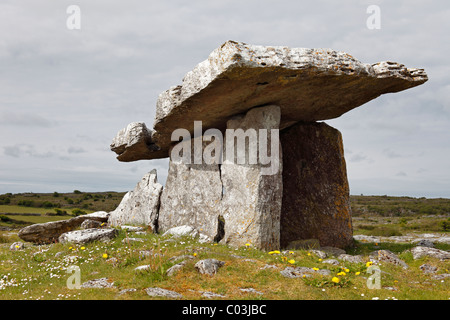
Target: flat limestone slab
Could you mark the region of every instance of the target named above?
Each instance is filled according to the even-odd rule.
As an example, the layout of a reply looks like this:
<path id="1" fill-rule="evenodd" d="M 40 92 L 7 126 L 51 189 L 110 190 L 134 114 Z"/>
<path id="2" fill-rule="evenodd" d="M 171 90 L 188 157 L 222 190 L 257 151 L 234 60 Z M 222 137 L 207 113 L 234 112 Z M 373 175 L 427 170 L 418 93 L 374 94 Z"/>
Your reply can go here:
<path id="1" fill-rule="evenodd" d="M 151 137 L 150 147 L 137 156 L 129 157 L 120 157 L 120 150 L 116 150 L 119 161 L 133 161 L 141 159 L 151 159 L 167 157 L 170 144 L 171 133 L 177 128 L 185 128 L 193 132 L 193 121 L 203 121 L 203 129 L 214 128 L 224 128 L 229 117 L 237 114 L 244 113 L 251 108 L 271 104 L 280 106 L 282 115 L 281 130 L 299 121 L 310 122 L 335 118 L 383 94 L 401 91 L 424 83 L 429 79 L 423 69 L 407 68 L 402 64 L 386 61 L 373 64 L 362 63 L 347 53 L 326 49 L 293 48 L 251 45 L 232 41 L 228 41 L 213 51 L 206 60 L 200 63 L 191 71 L 186 74 L 181 84 L 161 93 L 157 102 L 156 115 Z"/>

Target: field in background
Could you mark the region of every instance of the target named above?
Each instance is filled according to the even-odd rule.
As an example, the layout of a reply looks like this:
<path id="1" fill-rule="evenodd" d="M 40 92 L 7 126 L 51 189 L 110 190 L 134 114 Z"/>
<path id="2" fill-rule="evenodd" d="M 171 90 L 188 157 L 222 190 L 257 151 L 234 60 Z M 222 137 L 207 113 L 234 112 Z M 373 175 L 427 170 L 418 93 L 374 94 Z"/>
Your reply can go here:
<path id="1" fill-rule="evenodd" d="M 450 231 L 450 199 L 435 199 L 383 196 L 360 196 L 352 195 L 350 199 L 352 211 L 354 231 L 357 234 L 384 236 L 402 235 L 409 232 L 443 232 Z M 0 195 L 0 227 L 19 228 L 29 224 L 67 219 L 76 215 L 98 211 L 113 211 L 119 204 L 126 192 L 83 192 L 75 190 L 71 193 L 36 193 L 6 194 Z"/>
<path id="2" fill-rule="evenodd" d="M 99 211 L 111 211 L 115 209 L 123 198 L 125 192 L 83 192 L 75 190 L 71 193 L 38 193 L 4 194 L 0 195 L 0 228 L 19 228 L 31 224 L 67 219 L 77 215 Z"/>

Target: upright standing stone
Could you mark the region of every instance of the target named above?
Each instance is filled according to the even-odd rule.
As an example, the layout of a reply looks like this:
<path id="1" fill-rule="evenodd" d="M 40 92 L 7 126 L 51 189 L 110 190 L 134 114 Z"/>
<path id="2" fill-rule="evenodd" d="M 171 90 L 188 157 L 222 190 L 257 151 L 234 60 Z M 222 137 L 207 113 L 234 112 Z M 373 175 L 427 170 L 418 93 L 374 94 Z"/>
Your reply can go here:
<path id="1" fill-rule="evenodd" d="M 159 215 L 158 223 L 160 231 L 166 231 L 171 228 L 186 225 L 193 227 L 201 233 L 206 235 L 212 239 L 216 236 L 217 232 L 218 217 L 220 213 L 220 203 L 222 195 L 222 186 L 219 167 L 219 164 L 194 164 L 192 158 L 190 163 L 185 163 L 181 161 L 175 161 L 171 158 L 169 164 L 169 171 L 165 186 L 161 196 L 161 205 Z M 193 158 L 194 152 L 194 147 L 198 142 L 202 147 L 202 153 L 207 144 L 206 142 L 202 142 L 203 136 L 199 136 L 192 139 L 180 142 L 177 147 L 183 146 L 185 151 L 190 150 Z"/>
<path id="2" fill-rule="evenodd" d="M 265 146 L 258 142 L 258 162 L 254 164 L 249 164 L 250 144 L 255 142 L 246 141 L 245 149 L 247 157 L 245 164 L 239 164 L 236 158 L 234 162 L 224 162 L 221 169 L 224 192 L 222 203 L 223 207 L 224 231 L 224 241 L 233 245 L 242 246 L 249 243 L 258 248 L 268 250 L 278 249 L 280 244 L 280 223 L 281 203 L 283 186 L 282 181 L 282 156 L 278 133 L 281 115 L 280 108 L 272 105 L 263 107 L 253 108 L 244 115 L 233 118 L 227 122 L 227 129 L 241 129 L 246 132 L 250 129 L 256 129 L 258 141 L 262 134 L 259 130 L 267 130 L 268 135 L 264 142 Z M 261 156 L 262 147 L 266 148 L 271 156 L 272 162 L 264 166 Z M 277 135 L 271 136 L 271 129 L 276 129 Z M 225 138 L 225 145 L 227 144 L 229 137 L 228 134 Z M 240 144 L 236 143 L 237 150 Z M 228 156 L 225 151 L 225 159 Z M 273 145 L 278 148 L 272 149 Z M 273 170 L 268 170 L 269 166 Z"/>
<path id="3" fill-rule="evenodd" d="M 207 164 L 187 164 L 175 161 L 171 158 L 168 177 L 161 198 L 161 205 L 159 215 L 159 228 L 163 231 L 176 226 L 187 225 L 194 227 L 200 232 L 217 241 L 222 240 L 231 245 L 239 246 L 248 243 L 262 249 L 269 249 L 279 248 L 279 226 L 282 192 L 282 175 L 281 152 L 278 135 L 271 137 L 271 129 L 278 130 L 280 118 L 280 109 L 276 106 L 265 106 L 250 110 L 247 114 L 235 117 L 227 122 L 227 129 L 236 132 L 235 129 L 241 129 L 244 134 L 235 139 L 235 152 L 228 162 Z M 204 140 L 204 136 L 200 136 L 187 141 L 181 142 L 175 146 L 181 150 L 181 144 L 185 144 L 185 150 L 191 149 L 191 156 L 195 151 L 193 147 L 197 144 L 202 146 L 202 152 L 206 152 L 207 148 L 217 140 L 210 143 Z M 261 146 L 258 142 L 260 135 L 259 129 L 268 130 L 267 140 L 263 139 L 266 152 L 271 161 L 261 161 Z M 255 146 L 255 142 L 258 147 L 253 149 L 259 151 L 256 163 L 250 165 L 249 148 Z M 237 149 L 245 155 L 245 163 L 239 163 Z M 251 141 L 243 136 L 252 131 L 247 129 L 252 129 L 255 134 Z M 278 153 L 277 157 L 271 155 L 272 144 L 278 147 L 273 151 Z M 226 152 L 227 136 L 226 134 L 223 147 Z M 224 151 L 224 159 L 228 156 Z"/>
<path id="4" fill-rule="evenodd" d="M 343 248 L 351 244 L 352 240 L 352 232 L 351 213 L 349 201 L 349 188 L 347 178 L 342 139 L 340 132 L 324 123 L 299 123 L 281 132 L 280 136 L 283 152 L 283 196 L 281 222 L 281 247 L 287 246 L 290 242 L 301 239 L 318 239 L 321 246 L 331 246 Z"/>
<path id="5" fill-rule="evenodd" d="M 136 186 L 134 190 L 130 191 L 125 195 L 117 208 L 111 212 L 108 221 L 109 224 L 113 226 L 118 226 L 126 224 L 143 225 L 148 225 L 155 231 L 156 229 L 158 214 L 160 203 L 160 197 L 163 187 L 162 185 L 157 182 L 157 173 L 154 168 L 152 171 L 146 174 Z"/>

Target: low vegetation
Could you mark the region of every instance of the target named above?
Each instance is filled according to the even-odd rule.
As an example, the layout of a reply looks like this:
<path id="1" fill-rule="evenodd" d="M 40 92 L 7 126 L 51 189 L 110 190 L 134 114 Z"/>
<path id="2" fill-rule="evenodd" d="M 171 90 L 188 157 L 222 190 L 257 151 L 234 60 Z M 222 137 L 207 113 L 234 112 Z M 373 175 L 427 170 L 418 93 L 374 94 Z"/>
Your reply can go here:
<path id="1" fill-rule="evenodd" d="M 360 263 L 340 262 L 338 266 L 324 263 L 324 258 L 309 250 L 301 250 L 265 252 L 256 249 L 250 245 L 239 248 L 213 243 L 201 243 L 190 238 L 173 239 L 148 232 L 136 234 L 120 230 L 117 238 L 108 243 L 96 242 L 84 245 L 62 244 L 58 243 L 40 246 L 26 243 L 23 250 L 10 250 L 11 243 L 19 240 L 16 230 L 0 231 L 0 299 L 60 300 L 73 299 L 156 299 L 146 295 L 145 288 L 158 287 L 175 291 L 183 295 L 183 299 L 208 299 L 202 295 L 207 292 L 224 296 L 213 299 L 290 300 L 295 299 L 368 300 L 375 299 L 446 300 L 450 299 L 449 286 L 450 278 L 434 279 L 432 274 L 424 273 L 419 267 L 425 263 L 437 268 L 437 274 L 449 273 L 450 265 L 449 260 L 443 261 L 429 257 L 414 260 L 410 251 L 414 244 L 385 242 L 371 243 L 355 240 L 355 246 L 346 251 L 351 255 L 361 254 L 364 261 Z M 369 234 L 396 235 L 411 232 L 437 232 L 447 234 L 448 213 L 426 214 L 386 215 L 366 212 L 362 209 L 369 205 L 383 207 L 372 198 L 365 199 L 352 197 L 352 206 L 357 206 L 364 212 L 355 216 L 353 224 L 356 234 Z M 9 204 L 0 205 L 0 212 L 4 212 L 6 208 L 21 208 L 33 211 L 40 208 L 18 205 L 18 201 L 31 197 L 36 203 L 48 201 L 58 205 L 51 210 L 54 215 L 46 215 L 42 212 L 37 215 L 20 215 L 28 212 L 11 212 L 19 215 L 0 215 L 0 226 L 22 225 L 18 221 L 31 223 L 33 219 L 45 221 L 72 217 L 74 209 L 97 212 L 100 207 L 87 205 L 93 210 L 76 207 L 65 206 L 64 196 L 77 201 L 86 197 L 83 192 L 69 194 L 49 194 L 41 197 L 9 195 Z M 381 249 L 390 250 L 409 265 L 408 269 L 387 263 L 381 263 L 381 289 L 369 289 L 367 283 L 370 275 L 367 271 L 370 253 Z M 69 289 L 66 283 L 72 274 L 67 272 L 70 266 L 80 267 L 81 284 L 92 279 L 106 278 L 114 284 L 113 288 L 94 289 L 90 288 Z M 330 270 L 330 275 L 315 275 L 311 277 L 287 278 L 279 273 L 286 268 L 297 266 Z M 201 274 L 193 267 L 198 260 L 212 258 L 226 262 L 214 277 Z M 104 209 L 115 209 L 123 194 L 113 194 L 108 200 L 107 193 L 102 193 L 97 202 L 94 195 L 81 203 L 110 203 Z M 183 255 L 190 256 L 181 270 L 170 277 L 166 271 L 177 262 L 173 258 Z M 436 248 L 449 251 L 450 245 L 436 242 Z M 137 272 L 135 267 L 149 265 L 148 270 Z M 122 294 L 123 289 L 135 289 Z M 143 241 L 132 241 L 136 237 Z M 240 289 L 252 289 L 247 292 Z"/>

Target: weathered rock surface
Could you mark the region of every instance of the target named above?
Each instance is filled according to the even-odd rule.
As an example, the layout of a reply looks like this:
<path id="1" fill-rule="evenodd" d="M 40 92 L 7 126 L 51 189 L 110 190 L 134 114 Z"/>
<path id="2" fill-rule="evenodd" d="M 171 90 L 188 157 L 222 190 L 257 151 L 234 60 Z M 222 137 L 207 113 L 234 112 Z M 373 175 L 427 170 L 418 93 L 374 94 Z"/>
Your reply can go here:
<path id="1" fill-rule="evenodd" d="M 244 164 L 240 164 L 236 158 L 237 152 L 231 158 L 225 153 L 225 159 L 235 159 L 231 161 L 225 161 L 221 167 L 221 177 L 223 188 L 222 207 L 221 212 L 224 222 L 224 241 L 231 245 L 244 246 L 247 242 L 262 250 L 271 250 L 280 248 L 280 226 L 281 202 L 283 189 L 282 172 L 282 154 L 278 136 L 272 136 L 268 134 L 266 149 L 271 151 L 272 164 L 263 165 L 260 158 L 257 164 L 250 164 L 248 155 Z M 244 116 L 235 117 L 227 122 L 227 129 L 241 129 L 245 131 L 252 129 L 256 129 L 258 140 L 260 136 L 259 130 L 265 130 L 269 133 L 273 129 L 278 130 L 281 116 L 279 106 L 267 106 L 252 109 Z M 249 155 L 250 141 L 245 145 L 245 154 Z M 278 149 L 270 150 L 274 146 L 273 141 L 278 145 Z M 262 144 L 258 144 L 260 153 Z M 225 137 L 225 145 L 229 142 Z M 238 144 L 236 149 L 240 149 Z M 278 156 L 273 156 L 275 152 Z"/>
<path id="2" fill-rule="evenodd" d="M 134 190 L 130 191 L 125 195 L 117 208 L 111 212 L 108 221 L 111 226 L 118 226 L 126 224 L 145 225 L 151 226 L 152 230 L 156 231 L 156 227 L 160 202 L 160 197 L 163 187 L 162 185 L 157 182 L 157 173 L 154 168 L 152 171 L 146 174 L 136 186 Z"/>
<path id="3" fill-rule="evenodd" d="M 324 275 L 328 275 L 332 274 L 330 270 L 324 269 L 314 270 L 313 268 L 303 267 L 286 267 L 284 270 L 280 271 L 280 274 L 285 277 L 290 278 L 309 277 L 316 273 L 319 274 Z"/>
<path id="4" fill-rule="evenodd" d="M 281 205 L 282 186 L 281 149 L 276 150 L 278 157 L 269 156 L 275 160 L 268 164 L 258 162 L 254 164 L 249 164 L 249 142 L 241 146 L 246 155 L 245 163 L 239 164 L 235 161 L 226 161 L 222 164 L 218 163 L 188 164 L 171 160 L 169 164 L 169 172 L 165 187 L 162 193 L 158 223 L 160 230 L 167 230 L 175 226 L 189 225 L 194 226 L 201 233 L 216 241 L 222 240 L 231 245 L 239 246 L 250 243 L 261 249 L 272 249 L 279 248 L 279 224 Z M 279 108 L 275 105 L 251 109 L 246 115 L 236 116 L 228 122 L 227 129 L 254 129 L 257 134 L 256 139 L 259 139 L 259 129 L 278 129 L 280 118 Z M 209 145 L 201 136 L 180 144 L 187 144 L 185 148 L 191 148 L 191 156 L 194 155 L 196 143 L 202 146 L 202 153 Z M 272 138 L 269 134 L 267 141 L 268 145 L 267 150 L 271 150 Z M 228 143 L 225 136 L 224 146 Z M 240 142 L 236 142 L 237 150 Z M 225 151 L 223 159 L 227 159 Z M 233 155 L 237 157 L 237 152 Z"/>
<path id="5" fill-rule="evenodd" d="M 371 253 L 371 256 L 379 261 L 381 261 L 400 266 L 405 269 L 408 269 L 409 267 L 408 265 L 395 254 L 392 252 L 388 250 L 378 250 Z"/>
<path id="6" fill-rule="evenodd" d="M 285 247 L 292 241 L 300 239 L 318 239 L 321 246 L 331 246 L 343 248 L 349 246 L 352 242 L 352 226 L 348 184 L 342 139 L 339 131 L 324 123 L 299 123 L 281 132 L 280 136 L 283 152 L 283 195 L 281 221 L 281 246 Z"/>
<path id="7" fill-rule="evenodd" d="M 202 274 L 206 274 L 211 276 L 215 275 L 218 271 L 220 267 L 222 267 L 225 263 L 225 262 L 217 260 L 218 259 L 205 259 L 197 262 L 194 267 Z"/>
<path id="8" fill-rule="evenodd" d="M 106 288 L 114 288 L 114 282 L 111 282 L 107 279 L 109 278 L 98 278 L 100 279 L 95 279 L 84 282 L 81 286 L 81 288 L 101 288 L 99 289 Z"/>
<path id="9" fill-rule="evenodd" d="M 152 297 L 163 297 L 170 298 L 179 299 L 183 297 L 182 295 L 174 291 L 169 290 L 161 288 L 156 287 L 152 287 L 150 288 L 146 288 L 145 290 L 148 295 Z"/>
<path id="10" fill-rule="evenodd" d="M 434 248 L 426 247 L 422 246 L 418 246 L 411 249 L 412 254 L 414 259 L 419 259 L 426 256 L 433 257 L 441 260 L 445 260 L 450 259 L 450 252 Z"/>
<path id="11" fill-rule="evenodd" d="M 105 212 L 93 212 L 95 213 L 80 216 L 65 220 L 36 224 L 31 225 L 21 229 L 18 234 L 18 235 L 22 240 L 37 243 L 51 243 L 57 241 L 61 234 L 71 231 L 81 226 L 82 223 L 86 220 L 93 220 L 101 222 L 106 222 L 108 219 L 108 214 Z"/>
<path id="12" fill-rule="evenodd" d="M 403 65 L 395 62 L 381 62 L 373 64 L 363 64 L 347 53 L 326 49 L 293 48 L 251 45 L 232 41 L 228 41 L 208 55 L 208 59 L 200 63 L 191 71 L 186 74 L 181 85 L 173 87 L 160 94 L 157 102 L 156 117 L 151 138 L 152 152 L 148 152 L 148 148 L 137 156 L 129 157 L 120 153 L 123 149 L 115 148 L 119 155 L 119 160 L 128 161 L 143 159 L 163 158 L 168 156 L 171 133 L 177 128 L 183 127 L 193 132 L 193 121 L 201 120 L 205 129 L 212 128 L 224 128 L 224 120 L 234 115 L 245 112 L 255 106 L 274 104 L 280 106 L 283 120 L 280 127 L 284 128 L 298 121 L 315 121 L 335 118 L 350 110 L 386 93 L 401 91 L 421 84 L 427 81 L 427 76 L 423 69 L 407 68 Z"/>
<path id="13" fill-rule="evenodd" d="M 189 226 L 195 226 L 195 229 L 204 234 L 212 239 L 216 236 L 218 228 L 218 217 L 220 214 L 220 203 L 222 196 L 222 189 L 221 174 L 219 168 L 219 164 L 193 164 L 188 164 L 174 161 L 171 159 L 169 163 L 169 170 L 165 186 L 161 195 L 161 204 L 159 212 L 158 224 L 159 230 L 164 232 L 174 227 Z M 179 143 L 185 146 L 186 150 L 191 149 L 191 155 L 194 156 L 194 147 L 198 142 L 203 147 L 202 152 L 206 146 L 206 143 L 202 142 L 202 135 L 189 141 Z"/>
<path id="14" fill-rule="evenodd" d="M 114 239 L 117 235 L 117 230 L 112 228 L 100 229 L 93 228 L 95 229 L 89 229 L 77 230 L 64 233 L 60 235 L 59 239 L 58 239 L 60 243 L 65 243 L 84 244 L 95 241 L 108 241 Z"/>
<path id="15" fill-rule="evenodd" d="M 151 130 L 149 130 L 143 122 L 134 122 L 129 124 L 126 128 L 120 130 L 110 145 L 110 149 L 118 155 L 117 159 L 120 161 L 133 161 L 141 159 L 145 155 L 151 156 L 152 152 L 156 150 L 154 145 L 151 142 Z"/>

